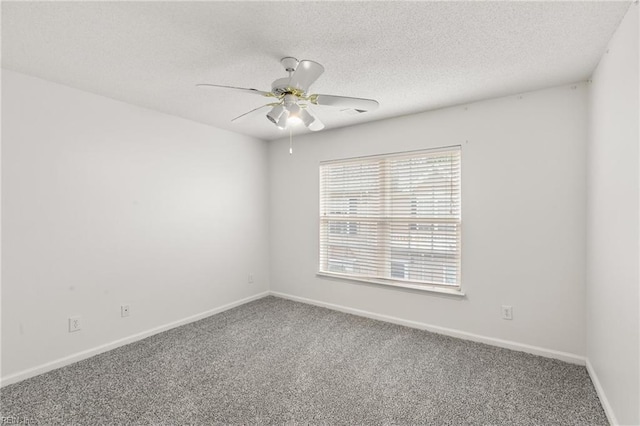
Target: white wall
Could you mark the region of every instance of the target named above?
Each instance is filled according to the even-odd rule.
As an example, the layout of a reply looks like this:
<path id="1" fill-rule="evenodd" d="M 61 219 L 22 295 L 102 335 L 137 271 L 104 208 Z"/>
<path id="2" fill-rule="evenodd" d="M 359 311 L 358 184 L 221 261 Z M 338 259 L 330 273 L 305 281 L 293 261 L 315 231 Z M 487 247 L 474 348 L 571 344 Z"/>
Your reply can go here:
<path id="1" fill-rule="evenodd" d="M 77 354 L 268 290 L 267 143 L 5 70 L 2 75 L 2 229 L 2 377 L 6 379 L 60 358 Z M 67 333 L 67 317 L 81 314 L 84 328 L 76 333 Z M 120 304 L 131 304 L 131 317 L 120 318 Z M 247 284 L 247 272 L 254 272 L 255 283 Z"/>
<path id="2" fill-rule="evenodd" d="M 294 138 L 294 155 L 288 155 L 288 137 L 270 144 L 271 240 L 271 287 L 273 291 L 375 313 L 569 354 L 579 361 L 585 354 L 585 190 L 586 136 L 586 86 L 580 84 L 527 93 L 521 97 L 514 96 L 429 112 Z M 452 145 L 462 143 L 462 218 L 463 222 L 462 263 L 463 298 L 316 277 L 318 258 L 318 162 L 325 160 Z M 501 304 L 513 305 L 513 321 L 501 320 Z"/>
<path id="3" fill-rule="evenodd" d="M 640 379 L 639 256 L 639 193 L 639 153 L 638 56 L 638 4 L 634 3 L 609 44 L 609 52 L 605 54 L 593 75 L 589 93 L 588 197 L 587 250 L 587 356 L 592 374 L 600 389 L 601 397 L 612 421 L 622 424 L 640 424 Z"/>

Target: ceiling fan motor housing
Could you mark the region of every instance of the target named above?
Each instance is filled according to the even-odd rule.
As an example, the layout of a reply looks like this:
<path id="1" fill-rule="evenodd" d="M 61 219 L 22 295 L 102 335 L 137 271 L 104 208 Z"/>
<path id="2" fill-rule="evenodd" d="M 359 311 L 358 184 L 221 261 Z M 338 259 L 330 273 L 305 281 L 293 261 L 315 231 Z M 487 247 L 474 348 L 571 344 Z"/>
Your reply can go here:
<path id="1" fill-rule="evenodd" d="M 276 95 L 276 96 L 280 96 L 286 94 L 290 92 L 289 87 L 288 88 L 290 79 L 289 77 L 284 77 L 286 78 L 282 78 L 275 80 L 272 84 L 272 93 Z"/>

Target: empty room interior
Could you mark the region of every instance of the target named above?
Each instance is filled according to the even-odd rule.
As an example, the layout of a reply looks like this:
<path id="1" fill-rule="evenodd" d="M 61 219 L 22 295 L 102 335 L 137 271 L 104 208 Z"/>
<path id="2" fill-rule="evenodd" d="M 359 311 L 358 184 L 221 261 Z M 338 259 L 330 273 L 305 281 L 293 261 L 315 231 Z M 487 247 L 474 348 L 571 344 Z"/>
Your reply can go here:
<path id="1" fill-rule="evenodd" d="M 0 415 L 2 424 L 165 424 L 640 425 L 640 250 L 639 2 L 627 1 L 477 1 L 47 2 L 1 1 L 2 237 Z"/>

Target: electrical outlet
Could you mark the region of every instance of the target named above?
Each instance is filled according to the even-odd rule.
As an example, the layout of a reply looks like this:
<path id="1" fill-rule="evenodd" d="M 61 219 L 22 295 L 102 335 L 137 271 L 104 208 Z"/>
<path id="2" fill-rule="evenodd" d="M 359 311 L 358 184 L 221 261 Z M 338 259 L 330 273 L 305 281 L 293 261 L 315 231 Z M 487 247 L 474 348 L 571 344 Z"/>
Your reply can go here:
<path id="1" fill-rule="evenodd" d="M 507 320 L 512 320 L 513 318 L 513 313 L 512 306 L 504 305 L 503 304 L 501 308 L 502 312 L 502 319 Z"/>
<path id="2" fill-rule="evenodd" d="M 69 332 L 75 332 L 81 330 L 81 317 L 79 316 L 73 316 L 75 317 L 70 317 L 68 318 L 68 322 Z"/>
<path id="3" fill-rule="evenodd" d="M 121 317 L 128 317 L 130 314 L 130 306 L 128 305 L 121 305 Z"/>
<path id="4" fill-rule="evenodd" d="M 254 282 L 254 278 L 253 273 L 249 273 L 248 276 L 248 280 L 247 278 L 248 283 L 252 283 Z"/>

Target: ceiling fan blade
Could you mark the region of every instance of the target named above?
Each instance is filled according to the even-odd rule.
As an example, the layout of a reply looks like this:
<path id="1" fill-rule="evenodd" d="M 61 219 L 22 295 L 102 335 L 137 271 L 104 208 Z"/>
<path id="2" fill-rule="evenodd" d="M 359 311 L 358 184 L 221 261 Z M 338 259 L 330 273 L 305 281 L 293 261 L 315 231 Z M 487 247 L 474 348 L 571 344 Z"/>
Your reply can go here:
<path id="1" fill-rule="evenodd" d="M 325 126 L 311 110 L 310 108 L 306 108 L 307 111 L 314 119 L 310 124 L 308 127 L 310 131 L 318 131 L 323 130 Z"/>
<path id="2" fill-rule="evenodd" d="M 289 83 L 289 87 L 290 87 L 306 92 L 310 86 L 312 84 L 317 80 L 324 71 L 324 67 L 320 64 L 314 61 L 308 60 L 303 60 L 299 62 L 295 71 L 291 77 Z"/>
<path id="3" fill-rule="evenodd" d="M 244 88 L 229 86 L 210 84 L 197 84 L 196 86 L 200 87 L 213 88 L 219 88 L 236 90 L 245 92 L 246 93 L 251 93 L 263 96 L 271 97 L 275 96 L 270 92 L 266 92 L 251 88 Z"/>
<path id="4" fill-rule="evenodd" d="M 378 108 L 379 104 L 376 100 L 360 98 L 347 97 L 330 95 L 314 94 L 309 97 L 309 100 L 312 104 L 336 107 L 350 109 L 360 112 L 365 112 L 374 110 Z"/>
<path id="5" fill-rule="evenodd" d="M 252 113 L 257 111 L 263 108 L 269 107 L 275 105 L 273 104 L 266 104 L 251 110 L 232 119 L 231 122 L 233 122 Z"/>

